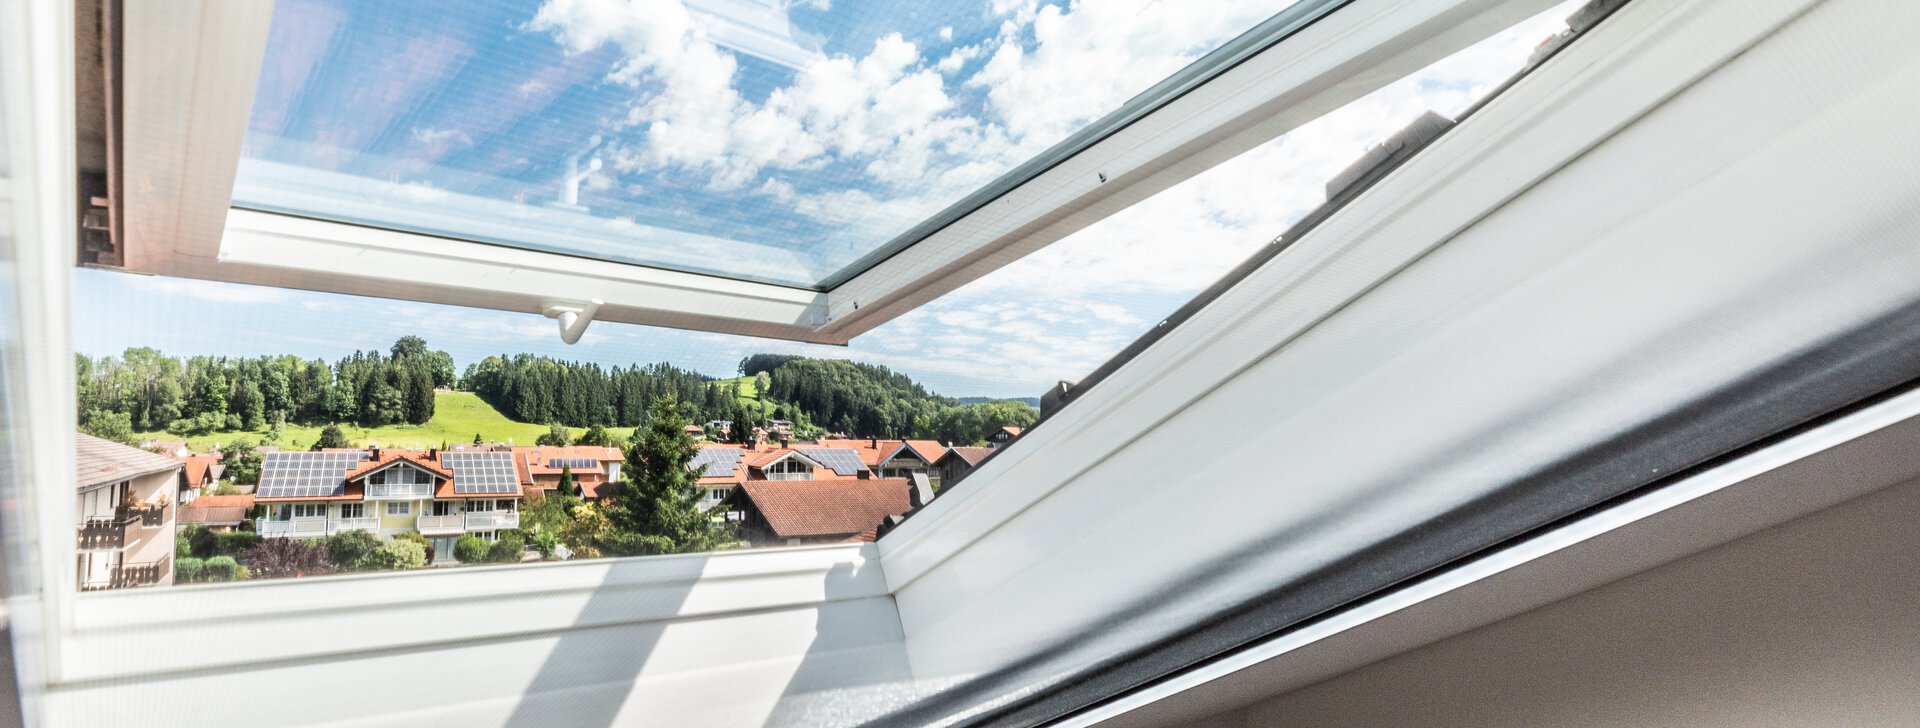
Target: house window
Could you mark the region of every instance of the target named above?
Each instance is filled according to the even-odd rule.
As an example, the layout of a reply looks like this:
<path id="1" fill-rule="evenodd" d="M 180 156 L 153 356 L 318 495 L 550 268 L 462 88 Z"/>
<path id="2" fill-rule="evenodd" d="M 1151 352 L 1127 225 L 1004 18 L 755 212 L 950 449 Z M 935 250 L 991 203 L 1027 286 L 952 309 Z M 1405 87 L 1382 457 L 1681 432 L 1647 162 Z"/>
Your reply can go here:
<path id="1" fill-rule="evenodd" d="M 517 500 L 503 499 L 495 502 L 495 510 L 506 512 L 515 512 L 517 505 Z"/>
<path id="2" fill-rule="evenodd" d="M 327 514 L 327 506 L 323 503 L 296 503 L 289 507 L 293 518 L 324 518 Z"/>
<path id="3" fill-rule="evenodd" d="M 466 512 L 490 512 L 494 510 L 494 501 L 481 499 L 469 501 L 466 506 Z"/>
<path id="4" fill-rule="evenodd" d="M 449 516 L 454 514 L 454 503 L 450 501 L 433 501 L 431 504 L 431 515 L 437 517 L 442 517 Z"/>
<path id="5" fill-rule="evenodd" d="M 811 464 L 796 457 L 789 457 L 766 467 L 764 470 L 769 480 L 803 480 L 812 479 L 814 470 Z"/>
<path id="6" fill-rule="evenodd" d="M 410 515 L 411 509 L 411 502 L 388 502 L 386 505 L 386 516 L 405 516 Z"/>
<path id="7" fill-rule="evenodd" d="M 365 503 L 343 503 L 340 507 L 340 517 L 344 519 L 359 519 L 365 517 Z"/>

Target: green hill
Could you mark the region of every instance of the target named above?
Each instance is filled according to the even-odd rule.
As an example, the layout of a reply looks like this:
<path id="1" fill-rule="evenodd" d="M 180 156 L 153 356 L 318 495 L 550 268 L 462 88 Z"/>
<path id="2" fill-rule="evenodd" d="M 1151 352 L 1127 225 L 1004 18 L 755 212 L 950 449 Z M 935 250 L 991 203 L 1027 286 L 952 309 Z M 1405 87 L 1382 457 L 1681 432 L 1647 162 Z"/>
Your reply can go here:
<path id="1" fill-rule="evenodd" d="M 471 392 L 435 392 L 434 417 L 424 425 L 395 425 L 367 428 L 345 423 L 341 428 L 348 438 L 360 445 L 375 443 L 385 447 L 414 448 L 436 448 L 445 445 L 471 444 L 476 433 L 489 442 L 512 442 L 519 445 L 530 445 L 549 428 L 545 425 L 513 422 Z M 245 437 L 261 444 L 275 444 L 285 449 L 308 449 L 317 439 L 322 427 L 288 424 L 280 440 L 269 443 L 267 431 L 225 431 L 187 438 L 195 452 L 206 452 L 216 443 L 228 443 Z M 164 432 L 136 433 L 136 439 L 176 440 L 180 438 Z M 631 433 L 631 428 L 607 428 L 623 441 Z M 585 428 L 570 428 L 577 437 Z"/>

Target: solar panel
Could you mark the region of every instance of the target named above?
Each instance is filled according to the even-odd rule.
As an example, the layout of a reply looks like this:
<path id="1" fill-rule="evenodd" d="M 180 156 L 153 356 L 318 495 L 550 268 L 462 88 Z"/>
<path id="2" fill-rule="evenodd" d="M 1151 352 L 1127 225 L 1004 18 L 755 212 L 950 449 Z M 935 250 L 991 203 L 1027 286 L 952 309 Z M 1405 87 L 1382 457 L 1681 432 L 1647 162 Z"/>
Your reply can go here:
<path id="1" fill-rule="evenodd" d="M 518 494 L 519 484 L 511 453 L 503 452 L 447 452 L 440 455 L 440 462 L 454 474 L 454 492 L 460 494 Z"/>
<path id="2" fill-rule="evenodd" d="M 797 450 L 802 454 L 826 467 L 831 468 L 838 476 L 854 476 L 866 468 L 856 452 L 851 450 L 838 448 L 818 448 Z"/>
<path id="3" fill-rule="evenodd" d="M 593 469 L 598 467 L 599 461 L 593 458 L 575 458 L 567 459 L 557 458 L 547 459 L 545 466 L 549 468 L 560 468 L 564 466 L 577 470 L 582 468 L 589 469 Z"/>
<path id="4" fill-rule="evenodd" d="M 743 454 L 743 450 L 736 448 L 701 448 L 688 467 L 699 472 L 701 477 L 729 476 L 733 474 Z"/>
<path id="5" fill-rule="evenodd" d="M 257 496 L 263 498 L 279 498 L 336 496 L 344 493 L 344 474 L 368 459 L 367 453 L 360 451 L 347 452 L 269 452 L 263 454 Z"/>

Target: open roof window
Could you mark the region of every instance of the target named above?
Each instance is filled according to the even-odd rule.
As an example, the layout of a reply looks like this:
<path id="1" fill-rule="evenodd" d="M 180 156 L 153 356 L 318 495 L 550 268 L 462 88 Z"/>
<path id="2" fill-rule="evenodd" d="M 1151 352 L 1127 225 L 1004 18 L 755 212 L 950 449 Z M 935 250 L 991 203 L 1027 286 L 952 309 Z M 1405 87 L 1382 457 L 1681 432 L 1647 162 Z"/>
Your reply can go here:
<path id="1" fill-rule="evenodd" d="M 705 0 L 635 5 L 614 0 L 505 0 L 429 9 L 345 0 L 286 0 L 274 4 L 130 3 L 117 20 L 125 36 L 114 65 L 124 99 L 117 114 L 113 241 L 83 262 L 133 271 L 543 313 L 582 309 L 591 318 L 838 344 L 1550 5 L 1539 0 L 1461 0 L 1422 4 L 1321 0 L 1196 3 L 959 3 L 924 5 Z"/>

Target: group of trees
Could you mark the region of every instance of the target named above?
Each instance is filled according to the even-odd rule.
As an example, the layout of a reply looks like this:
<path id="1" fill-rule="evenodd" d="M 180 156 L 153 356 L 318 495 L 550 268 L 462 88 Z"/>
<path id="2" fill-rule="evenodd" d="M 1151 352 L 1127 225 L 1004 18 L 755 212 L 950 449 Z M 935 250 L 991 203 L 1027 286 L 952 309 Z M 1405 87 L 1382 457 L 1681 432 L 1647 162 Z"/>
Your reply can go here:
<path id="1" fill-rule="evenodd" d="M 427 422 L 433 415 L 435 387 L 452 385 L 455 375 L 452 357 L 443 351 L 431 351 L 420 337 L 406 336 L 386 351 L 355 352 L 333 364 L 290 356 L 247 358 L 207 357 L 173 358 L 147 347 L 127 348 L 120 357 L 77 355 L 78 409 L 82 414 L 82 430 L 121 442 L 136 433 L 163 430 L 182 436 L 218 431 L 258 430 L 290 423 L 353 422 L 368 426 Z"/>
<path id="2" fill-rule="evenodd" d="M 467 367 L 462 383 L 506 416 L 522 422 L 551 423 L 575 427 L 604 426 L 633 427 L 643 423 L 652 402 L 667 396 L 681 403 L 679 415 L 693 420 L 721 416 L 730 411 L 730 404 L 707 377 L 666 364 L 605 369 L 594 363 L 565 362 L 528 353 L 511 356 L 492 356 Z"/>
<path id="3" fill-rule="evenodd" d="M 820 426 L 857 437 L 922 438 L 963 445 L 979 442 L 1003 426 L 1029 427 L 1037 418 L 1038 412 L 1024 402 L 1001 400 L 963 405 L 950 398 L 932 394 L 909 377 L 881 366 L 847 361 L 764 354 L 745 358 L 740 365 L 742 376 L 766 376 L 762 396 L 785 402 Z"/>
<path id="4" fill-rule="evenodd" d="M 741 360 L 739 371 L 747 383 L 723 382 L 668 364 L 608 368 L 529 354 L 493 356 L 471 365 L 457 381 L 452 356 L 429 348 L 421 337 L 406 335 L 385 351 L 357 351 L 331 364 L 289 356 L 248 358 L 206 357 L 172 358 L 150 348 L 129 348 L 118 357 L 76 357 L 81 430 L 109 439 L 129 442 L 136 433 L 164 430 L 182 437 L 212 432 L 271 430 L 287 424 L 424 424 L 434 416 L 435 388 L 461 384 L 513 420 L 555 425 L 540 444 L 568 444 L 566 426 L 597 428 L 578 440 L 583 444 L 615 444 L 604 428 L 646 426 L 655 402 L 675 401 L 674 417 L 695 422 L 730 420 L 737 440 L 768 418 L 792 420 L 800 436 L 828 430 L 856 437 L 927 438 L 956 443 L 975 443 L 1003 425 L 1030 425 L 1037 413 L 1021 402 L 999 401 L 966 405 L 930 392 L 907 376 L 873 364 L 759 353 Z M 317 447 L 348 446 L 338 427 L 330 427 Z"/>

